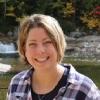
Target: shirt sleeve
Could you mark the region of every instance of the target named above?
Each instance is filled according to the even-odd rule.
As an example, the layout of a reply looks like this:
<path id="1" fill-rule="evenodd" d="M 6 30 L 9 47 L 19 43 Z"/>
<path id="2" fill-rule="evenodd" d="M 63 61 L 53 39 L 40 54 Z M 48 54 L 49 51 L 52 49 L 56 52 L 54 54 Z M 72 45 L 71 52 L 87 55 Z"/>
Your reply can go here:
<path id="1" fill-rule="evenodd" d="M 96 86 L 94 83 L 91 87 L 91 88 L 87 95 L 86 100 L 100 100 L 100 91 Z"/>

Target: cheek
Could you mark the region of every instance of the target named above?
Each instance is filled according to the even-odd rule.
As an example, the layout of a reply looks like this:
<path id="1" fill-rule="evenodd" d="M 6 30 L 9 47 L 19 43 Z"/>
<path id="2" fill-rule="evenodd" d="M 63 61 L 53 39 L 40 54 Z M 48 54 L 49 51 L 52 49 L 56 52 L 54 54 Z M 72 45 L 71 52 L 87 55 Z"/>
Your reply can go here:
<path id="1" fill-rule="evenodd" d="M 25 51 L 25 55 L 27 59 L 31 57 L 31 55 L 33 55 L 31 50 L 30 50 L 28 46 L 26 46 Z"/>
<path id="2" fill-rule="evenodd" d="M 29 50 L 26 49 L 25 55 L 27 58 L 30 57 L 35 56 L 35 52 L 32 52 L 34 51 L 27 49 Z"/>
<path id="3" fill-rule="evenodd" d="M 27 59 L 28 62 L 32 65 L 34 61 L 33 58 L 34 54 L 32 52 L 28 50 L 26 50 L 25 55 Z"/>
<path id="4" fill-rule="evenodd" d="M 52 57 L 56 59 L 57 59 L 58 55 L 57 54 L 57 50 L 54 48 L 48 50 L 51 56 Z"/>

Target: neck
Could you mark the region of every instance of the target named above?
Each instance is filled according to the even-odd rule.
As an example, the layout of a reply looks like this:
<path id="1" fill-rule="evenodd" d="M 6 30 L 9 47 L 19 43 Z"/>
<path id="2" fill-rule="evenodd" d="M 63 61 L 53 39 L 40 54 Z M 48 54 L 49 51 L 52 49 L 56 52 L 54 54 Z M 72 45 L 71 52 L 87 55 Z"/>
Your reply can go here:
<path id="1" fill-rule="evenodd" d="M 64 67 L 63 67 L 59 65 L 57 65 L 57 66 L 45 71 L 41 70 L 43 71 L 34 71 L 32 79 L 33 80 L 32 83 L 33 83 L 32 86 L 34 90 L 35 91 L 37 91 L 35 92 L 41 94 L 42 93 L 43 94 L 49 92 L 56 86 L 58 82 L 61 78 L 63 74 L 64 70 Z"/>

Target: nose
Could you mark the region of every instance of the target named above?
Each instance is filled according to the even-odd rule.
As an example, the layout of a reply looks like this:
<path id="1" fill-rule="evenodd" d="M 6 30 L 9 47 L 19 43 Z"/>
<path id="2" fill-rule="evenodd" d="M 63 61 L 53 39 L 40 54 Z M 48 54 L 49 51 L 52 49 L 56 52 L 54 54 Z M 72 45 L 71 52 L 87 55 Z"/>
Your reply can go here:
<path id="1" fill-rule="evenodd" d="M 46 49 L 42 44 L 39 44 L 37 48 L 37 52 L 38 54 L 42 54 L 45 53 Z"/>

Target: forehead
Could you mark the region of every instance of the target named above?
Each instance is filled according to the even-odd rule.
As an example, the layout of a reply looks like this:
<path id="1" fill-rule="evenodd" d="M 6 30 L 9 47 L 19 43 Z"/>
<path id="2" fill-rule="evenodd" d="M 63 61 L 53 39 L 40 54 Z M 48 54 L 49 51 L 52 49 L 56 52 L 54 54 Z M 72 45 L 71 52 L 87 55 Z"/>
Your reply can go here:
<path id="1" fill-rule="evenodd" d="M 34 39 L 32 40 L 37 39 L 37 40 L 40 39 L 47 39 L 45 38 L 50 39 L 49 33 L 43 28 L 39 27 L 34 28 L 30 29 L 30 31 L 29 31 L 27 39 Z"/>

